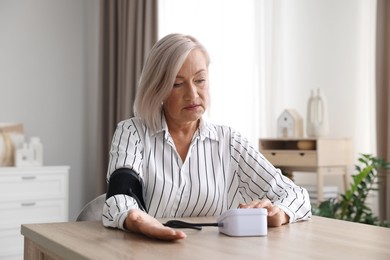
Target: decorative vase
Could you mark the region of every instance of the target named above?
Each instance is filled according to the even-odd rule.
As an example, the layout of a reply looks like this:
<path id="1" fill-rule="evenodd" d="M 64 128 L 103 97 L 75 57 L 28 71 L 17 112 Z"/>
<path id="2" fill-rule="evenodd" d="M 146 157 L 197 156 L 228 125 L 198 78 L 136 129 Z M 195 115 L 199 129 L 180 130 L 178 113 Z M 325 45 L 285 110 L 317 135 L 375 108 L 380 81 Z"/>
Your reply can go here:
<path id="1" fill-rule="evenodd" d="M 307 136 L 316 138 L 327 135 L 329 130 L 328 123 L 328 118 L 327 107 L 325 98 L 318 88 L 316 96 L 312 89 L 310 97 L 307 106 Z"/>

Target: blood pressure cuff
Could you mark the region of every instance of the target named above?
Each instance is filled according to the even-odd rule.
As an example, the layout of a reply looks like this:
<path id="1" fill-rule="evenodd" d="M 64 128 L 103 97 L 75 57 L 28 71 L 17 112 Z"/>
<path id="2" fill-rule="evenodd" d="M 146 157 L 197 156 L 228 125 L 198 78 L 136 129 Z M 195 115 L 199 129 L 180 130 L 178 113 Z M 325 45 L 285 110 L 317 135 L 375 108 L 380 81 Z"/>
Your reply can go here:
<path id="1" fill-rule="evenodd" d="M 106 194 L 106 200 L 111 197 L 115 195 L 122 194 L 128 195 L 135 199 L 138 204 L 139 208 L 147 213 L 146 209 L 145 204 L 143 197 L 143 188 L 142 181 L 138 175 L 132 170 L 127 168 L 121 168 L 116 170 L 111 174 L 108 185 L 108 190 Z"/>

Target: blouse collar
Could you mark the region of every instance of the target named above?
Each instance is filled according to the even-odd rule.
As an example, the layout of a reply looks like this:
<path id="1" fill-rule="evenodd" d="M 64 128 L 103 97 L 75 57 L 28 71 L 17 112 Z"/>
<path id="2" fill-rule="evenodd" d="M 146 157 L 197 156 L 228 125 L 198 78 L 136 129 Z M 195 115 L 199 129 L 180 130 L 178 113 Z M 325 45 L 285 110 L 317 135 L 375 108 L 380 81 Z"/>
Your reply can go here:
<path id="1" fill-rule="evenodd" d="M 207 121 L 202 117 L 200 119 L 199 126 L 197 130 L 194 135 L 194 139 L 195 138 L 199 137 L 203 142 L 206 138 L 208 138 L 212 140 L 218 141 L 218 138 L 216 130 L 214 125 Z M 170 140 L 170 136 L 168 126 L 164 115 L 162 112 L 160 127 L 155 132 L 151 134 L 153 136 L 161 132 L 164 132 L 164 136 L 166 140 Z"/>

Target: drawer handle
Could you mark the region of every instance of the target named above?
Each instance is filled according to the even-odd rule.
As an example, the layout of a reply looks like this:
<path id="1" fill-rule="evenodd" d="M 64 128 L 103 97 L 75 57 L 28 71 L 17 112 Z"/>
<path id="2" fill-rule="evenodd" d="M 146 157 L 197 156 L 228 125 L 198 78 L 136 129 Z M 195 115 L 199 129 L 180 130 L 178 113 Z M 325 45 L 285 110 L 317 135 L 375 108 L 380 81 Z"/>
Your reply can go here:
<path id="1" fill-rule="evenodd" d="M 27 202 L 29 203 L 25 202 L 27 203 L 21 203 L 22 208 L 23 207 L 34 206 L 37 204 L 34 202 Z"/>
<path id="2" fill-rule="evenodd" d="M 304 153 L 299 153 L 300 156 L 304 156 L 306 154 Z"/>
<path id="3" fill-rule="evenodd" d="M 22 176 L 22 180 L 32 180 L 36 179 L 36 176 Z"/>
<path id="4" fill-rule="evenodd" d="M 272 152 L 271 155 L 274 156 L 277 154 L 274 152 Z"/>

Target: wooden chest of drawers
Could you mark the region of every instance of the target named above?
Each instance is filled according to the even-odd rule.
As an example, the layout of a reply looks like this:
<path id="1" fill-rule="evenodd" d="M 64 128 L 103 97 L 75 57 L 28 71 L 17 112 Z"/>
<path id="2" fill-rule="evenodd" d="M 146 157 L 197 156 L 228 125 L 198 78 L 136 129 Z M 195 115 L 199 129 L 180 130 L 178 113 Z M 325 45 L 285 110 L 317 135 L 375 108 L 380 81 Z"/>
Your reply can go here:
<path id="1" fill-rule="evenodd" d="M 291 176 L 293 171 L 312 172 L 317 172 L 317 195 L 318 201 L 322 201 L 323 179 L 325 175 L 343 175 L 344 187 L 347 188 L 349 180 L 349 174 L 348 169 L 351 163 L 351 143 L 349 139 L 343 138 L 313 138 L 291 139 L 268 138 L 259 140 L 259 148 L 262 154 L 276 167 L 280 168 L 285 173 Z"/>

